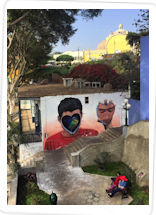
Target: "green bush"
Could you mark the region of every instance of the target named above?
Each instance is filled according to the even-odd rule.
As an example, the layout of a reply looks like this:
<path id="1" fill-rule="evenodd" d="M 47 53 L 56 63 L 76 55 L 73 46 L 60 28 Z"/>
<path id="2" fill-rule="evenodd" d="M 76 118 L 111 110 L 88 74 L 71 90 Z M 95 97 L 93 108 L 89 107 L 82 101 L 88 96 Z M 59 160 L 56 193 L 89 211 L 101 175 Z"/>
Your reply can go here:
<path id="1" fill-rule="evenodd" d="M 49 67 L 39 68 L 32 72 L 27 74 L 23 77 L 23 83 L 25 80 L 29 80 L 34 79 L 32 80 L 37 81 L 43 79 L 50 79 L 48 80 L 52 79 L 52 74 L 55 73 L 60 74 L 58 75 L 63 76 L 67 74 L 68 72 L 69 74 L 69 71 L 70 67 L 66 65 L 67 66 L 53 67 L 55 66 Z"/>
<path id="2" fill-rule="evenodd" d="M 110 153 L 106 152 L 103 152 L 99 154 L 99 155 L 95 160 L 95 162 L 99 168 L 99 169 L 106 170 L 106 164 L 109 163 L 110 157 Z"/>
<path id="3" fill-rule="evenodd" d="M 49 195 L 43 191 L 40 190 L 37 184 L 37 183 L 36 179 L 32 180 L 31 181 L 26 178 L 26 176 L 19 176 L 18 184 L 17 197 L 17 205 L 51 205 L 49 197 Z"/>

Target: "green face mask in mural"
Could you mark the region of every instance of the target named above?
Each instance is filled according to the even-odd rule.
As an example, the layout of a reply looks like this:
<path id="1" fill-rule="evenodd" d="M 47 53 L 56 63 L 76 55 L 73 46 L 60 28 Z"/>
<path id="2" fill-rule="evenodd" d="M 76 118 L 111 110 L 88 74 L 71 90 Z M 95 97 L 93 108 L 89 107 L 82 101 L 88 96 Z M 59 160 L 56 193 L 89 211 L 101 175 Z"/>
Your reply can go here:
<path id="1" fill-rule="evenodd" d="M 72 134 L 73 134 L 77 131 L 79 127 L 81 122 L 81 118 L 79 114 L 75 113 L 77 114 L 73 114 L 72 116 L 67 115 L 65 116 L 61 119 L 62 127 L 67 131 Z"/>

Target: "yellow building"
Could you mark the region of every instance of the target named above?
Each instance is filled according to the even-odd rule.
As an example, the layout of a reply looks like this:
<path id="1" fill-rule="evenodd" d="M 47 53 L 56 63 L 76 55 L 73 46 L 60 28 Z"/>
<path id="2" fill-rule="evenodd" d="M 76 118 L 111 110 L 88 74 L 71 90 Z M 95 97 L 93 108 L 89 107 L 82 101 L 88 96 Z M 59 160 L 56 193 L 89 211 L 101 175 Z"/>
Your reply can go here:
<path id="1" fill-rule="evenodd" d="M 84 63 L 85 62 L 92 60 L 101 59 L 103 55 L 108 54 L 122 53 L 123 52 L 133 51 L 133 48 L 129 45 L 127 39 L 126 41 L 126 37 L 128 33 L 128 31 L 124 30 L 122 24 L 120 24 L 118 29 L 114 32 L 109 35 L 106 39 L 98 44 L 97 49 L 98 50 L 90 50 L 84 51 L 83 55 L 84 59 Z"/>

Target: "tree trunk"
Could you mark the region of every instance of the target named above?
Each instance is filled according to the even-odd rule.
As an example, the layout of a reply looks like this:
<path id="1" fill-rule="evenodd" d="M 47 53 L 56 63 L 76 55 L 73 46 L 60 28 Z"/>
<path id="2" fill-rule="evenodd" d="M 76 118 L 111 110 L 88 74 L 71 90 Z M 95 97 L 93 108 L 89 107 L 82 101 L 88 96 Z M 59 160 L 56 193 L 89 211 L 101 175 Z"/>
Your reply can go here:
<path id="1" fill-rule="evenodd" d="M 11 115 L 13 113 L 16 101 L 16 100 L 15 96 L 12 96 L 8 94 L 8 107 L 9 115 Z"/>

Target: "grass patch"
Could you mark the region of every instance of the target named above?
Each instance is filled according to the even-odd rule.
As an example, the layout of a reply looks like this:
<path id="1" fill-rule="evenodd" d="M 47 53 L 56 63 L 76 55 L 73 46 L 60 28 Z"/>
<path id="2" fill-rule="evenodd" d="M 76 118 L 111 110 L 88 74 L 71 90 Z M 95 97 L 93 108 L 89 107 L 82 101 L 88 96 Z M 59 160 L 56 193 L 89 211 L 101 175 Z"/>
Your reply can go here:
<path id="1" fill-rule="evenodd" d="M 125 175 L 128 179 L 129 193 L 132 197 L 133 199 L 130 205 L 148 205 L 149 203 L 149 198 L 148 187 L 143 188 L 139 187 L 136 183 L 136 176 L 134 172 L 125 164 L 122 162 L 105 162 L 107 163 L 103 164 L 104 168 L 99 167 L 98 165 L 88 166 L 82 167 L 83 171 L 86 172 L 93 174 L 97 174 L 105 176 L 116 176 L 116 173 L 120 171 L 121 175 Z"/>
<path id="2" fill-rule="evenodd" d="M 43 191 L 39 190 L 36 179 L 30 180 L 25 176 L 19 176 L 18 182 L 17 199 L 17 205 L 51 205 L 49 195 L 47 194 Z"/>

